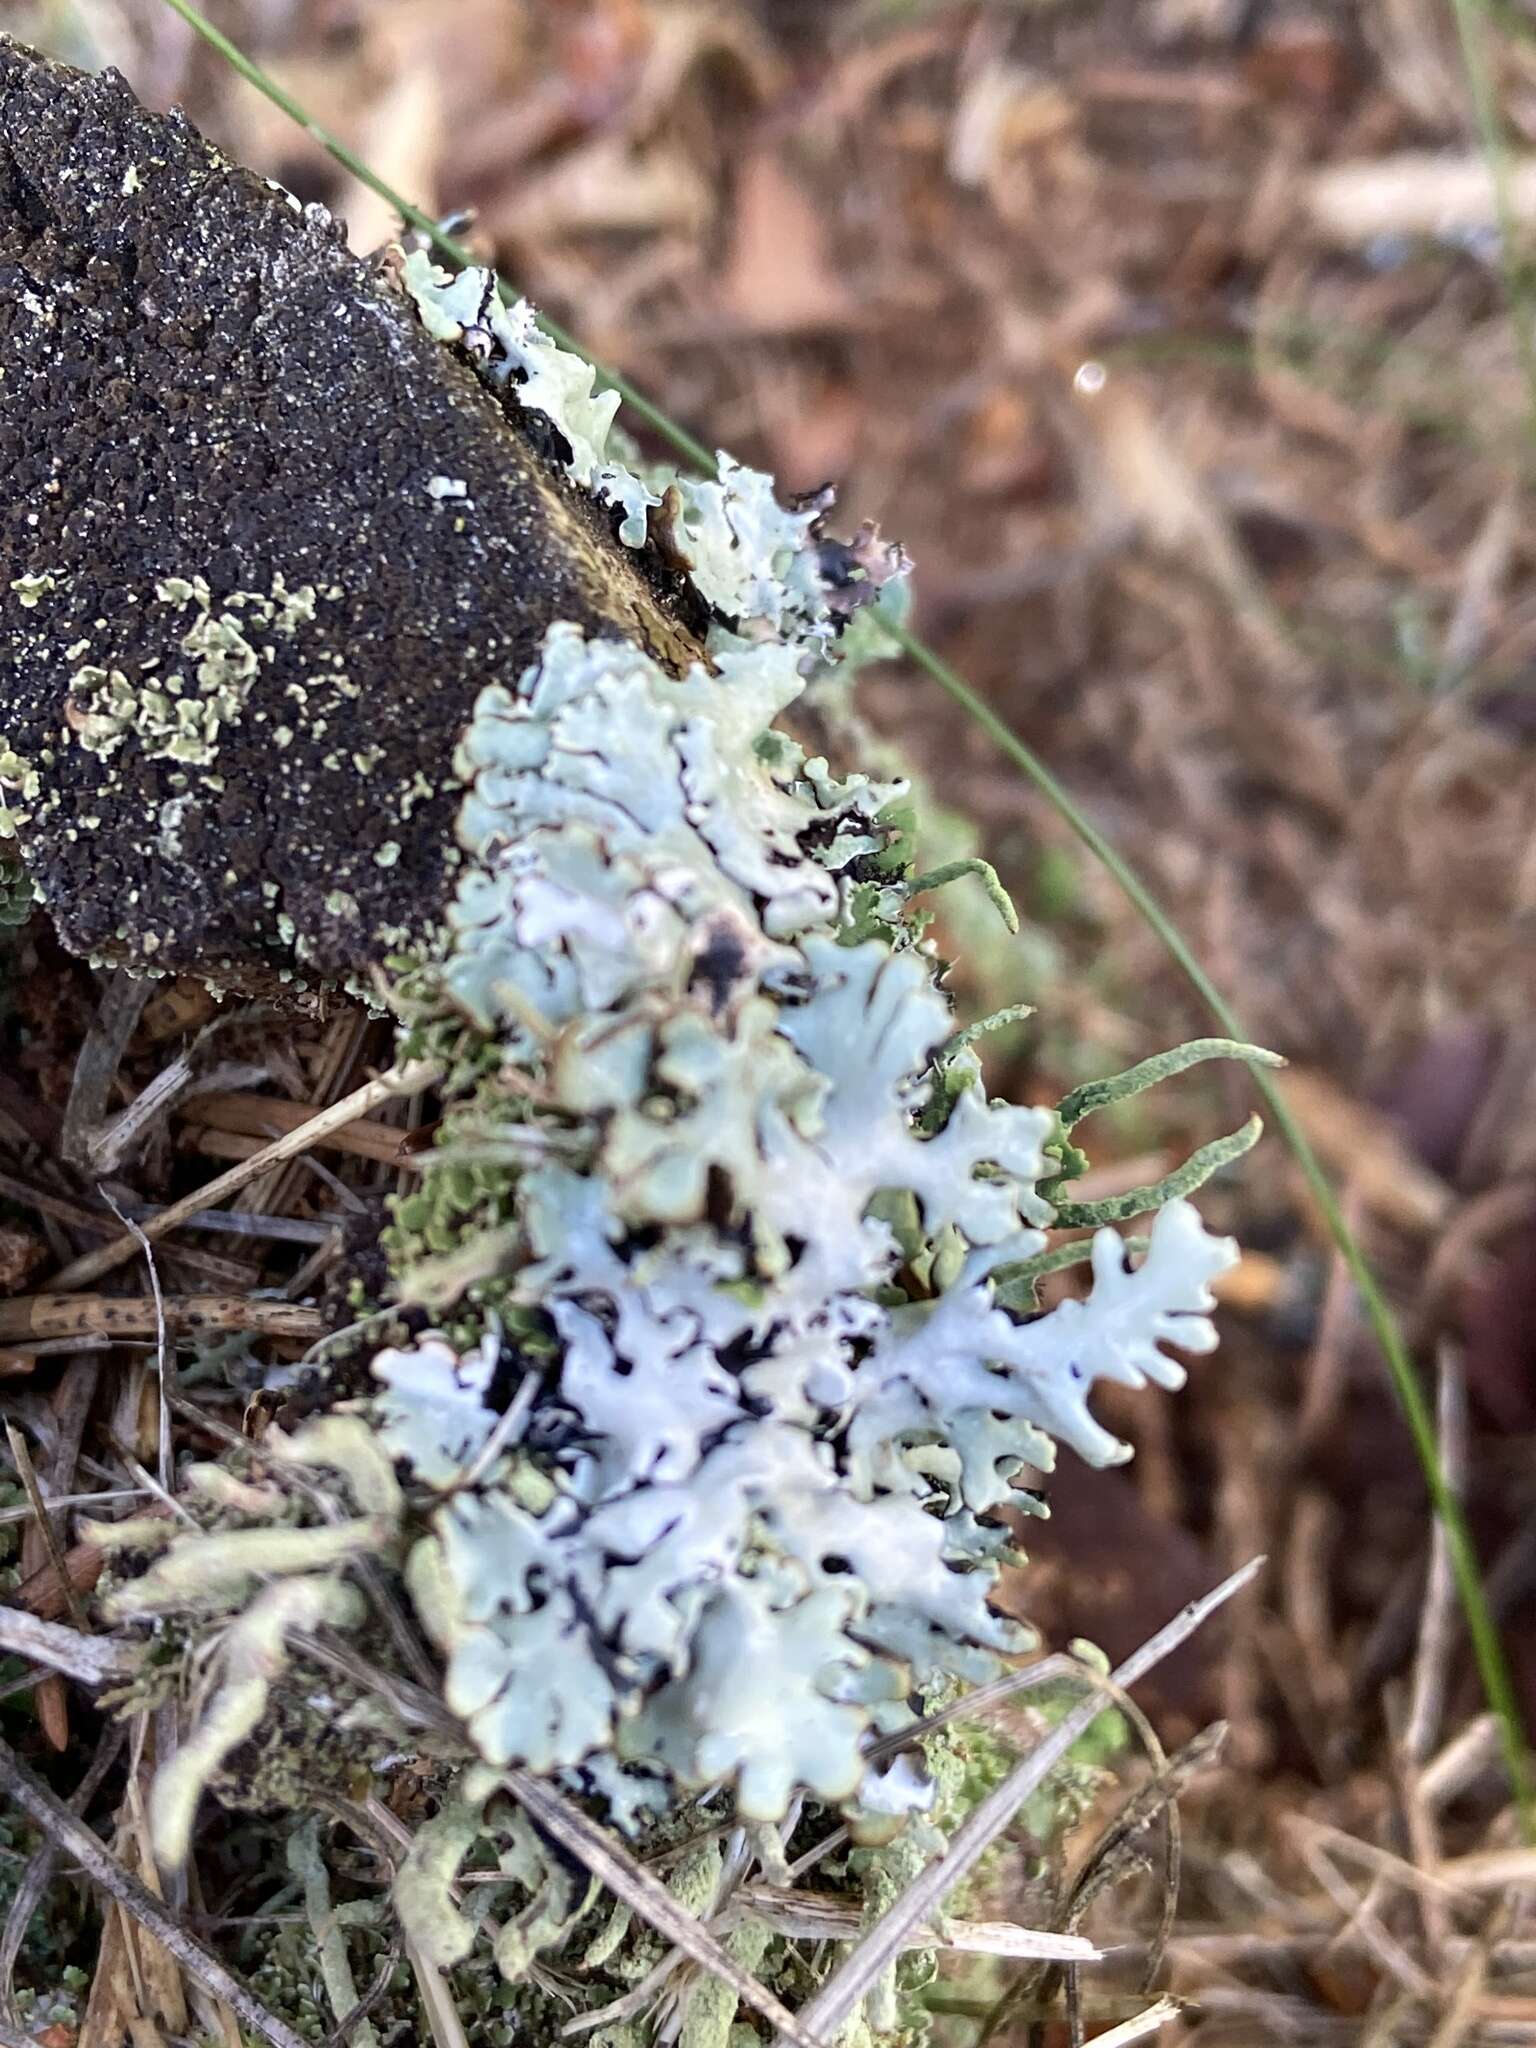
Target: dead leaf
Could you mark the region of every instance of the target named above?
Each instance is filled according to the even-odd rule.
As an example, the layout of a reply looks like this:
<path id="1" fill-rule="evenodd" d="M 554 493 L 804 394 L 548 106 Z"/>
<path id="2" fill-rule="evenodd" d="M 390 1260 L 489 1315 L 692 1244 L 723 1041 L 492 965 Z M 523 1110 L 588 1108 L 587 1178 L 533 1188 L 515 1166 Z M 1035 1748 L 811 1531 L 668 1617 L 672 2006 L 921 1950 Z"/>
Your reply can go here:
<path id="1" fill-rule="evenodd" d="M 21 1581 L 8 1597 L 10 1603 L 46 1620 L 59 1620 L 68 1612 L 69 1602 L 50 1560 Z M 81 1542 L 64 1551 L 64 1563 L 70 1586 L 77 1595 L 86 1595 L 94 1591 L 104 1567 L 105 1553 L 96 1546 Z M 146 1512 L 157 1512 L 153 1505 Z"/>
<path id="2" fill-rule="evenodd" d="M 1152 547 L 1194 569 L 1214 586 L 1230 607 L 1234 630 L 1247 640 L 1277 680 L 1299 683 L 1308 666 L 1278 617 L 1264 587 L 1238 541 L 1230 518 L 1165 426 L 1138 379 L 1128 373 L 1071 360 L 1072 350 L 1060 363 L 1075 400 L 1070 416 L 1084 469 L 1083 496 L 1090 505 L 1097 497 L 1108 520 L 1134 519 Z"/>
<path id="3" fill-rule="evenodd" d="M 1338 103 L 1348 83 L 1351 68 L 1348 47 L 1334 26 L 1320 18 L 1301 15 L 1272 22 L 1253 42 L 1246 53 L 1243 69 L 1245 78 L 1265 98 L 1326 109 Z"/>
<path id="4" fill-rule="evenodd" d="M 104 1912 L 101 1943 L 77 2048 L 121 2048 L 131 2021 L 139 2009 L 124 1917 L 120 1908 L 111 1903 Z"/>
<path id="5" fill-rule="evenodd" d="M 547 243 L 592 233 L 699 233 L 712 217 L 713 203 L 709 187 L 683 152 L 664 145 L 638 150 L 619 136 L 600 136 L 504 191 L 494 208 L 486 209 L 483 224 L 488 233 L 506 234 L 522 243 Z"/>
<path id="6" fill-rule="evenodd" d="M 772 148 L 758 148 L 745 158 L 737 178 L 730 250 L 719 284 L 720 306 L 743 328 L 753 332 L 782 334 L 848 327 L 859 319 L 858 302 L 835 269 L 823 215 Z"/>
<path id="7" fill-rule="evenodd" d="M 1190 1533 L 1150 1514 L 1127 1475 L 1073 1464 L 1049 1482 L 1050 1519 L 1008 1516 L 1029 1561 L 1022 1573 L 1005 1567 L 994 1602 L 1000 1609 L 1029 1621 L 1052 1647 L 1075 1635 L 1088 1638 L 1116 1662 L 1144 1638 L 1148 1611 L 1176 1608 L 1205 1590 L 1220 1573 L 1217 1562 Z M 1211 1718 L 1221 1706 L 1216 1677 L 1220 1647 L 1216 1634 L 1201 1633 L 1183 1645 L 1148 1682 L 1144 1698 L 1154 1712 L 1168 1712 L 1193 1728 Z"/>

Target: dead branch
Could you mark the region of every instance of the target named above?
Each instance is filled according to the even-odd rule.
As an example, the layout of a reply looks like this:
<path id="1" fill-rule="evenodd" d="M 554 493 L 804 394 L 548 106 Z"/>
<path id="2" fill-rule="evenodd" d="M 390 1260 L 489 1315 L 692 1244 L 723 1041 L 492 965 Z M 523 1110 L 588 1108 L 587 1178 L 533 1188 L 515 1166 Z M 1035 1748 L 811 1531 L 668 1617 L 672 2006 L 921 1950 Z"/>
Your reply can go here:
<path id="1" fill-rule="evenodd" d="M 186 1222 L 200 1210 L 217 1205 L 253 1181 L 269 1167 L 303 1154 L 332 1131 L 343 1128 L 395 1094 L 411 1094 L 432 1087 L 442 1071 L 434 1062 L 420 1061 L 389 1071 L 362 1086 L 255 1154 L 143 1222 L 143 1235 L 154 1242 Z M 69 1264 L 46 1285 L 49 1293 L 76 1289 L 123 1264 L 143 1249 L 135 1236 L 126 1233 Z"/>
<path id="2" fill-rule="evenodd" d="M 106 1849 L 96 1834 L 5 1744 L 0 1741 L 0 1788 L 58 1849 L 80 1865 L 95 1885 L 152 1935 L 213 1997 L 224 1999 L 244 2024 L 279 2048 L 306 2048 L 302 2038 L 258 2001 L 180 1923 L 155 1896 Z"/>
<path id="3" fill-rule="evenodd" d="M 158 1328 L 155 1298 L 86 1294 L 51 1294 L 0 1301 L 0 1340 L 10 1343 L 75 1337 L 154 1338 Z M 165 1296 L 164 1321 L 168 1332 L 179 1335 L 240 1331 L 310 1343 L 327 1333 L 328 1320 L 315 1308 L 285 1301 L 217 1295 Z"/>
<path id="4" fill-rule="evenodd" d="M 119 1681 L 133 1671 L 136 1653 L 104 1637 L 93 1637 L 12 1607 L 0 1607 L 0 1648 L 96 1689 Z"/>

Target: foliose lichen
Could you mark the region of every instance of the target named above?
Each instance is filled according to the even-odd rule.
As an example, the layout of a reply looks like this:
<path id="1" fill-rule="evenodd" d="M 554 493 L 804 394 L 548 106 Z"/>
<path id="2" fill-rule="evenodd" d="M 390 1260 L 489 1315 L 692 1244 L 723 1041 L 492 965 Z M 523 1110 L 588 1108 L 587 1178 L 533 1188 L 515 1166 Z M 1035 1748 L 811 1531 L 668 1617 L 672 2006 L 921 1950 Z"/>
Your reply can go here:
<path id="1" fill-rule="evenodd" d="M 431 1307 L 443 1328 L 373 1356 L 375 1391 L 271 1447 L 279 1482 L 234 1503 L 235 1525 L 186 1536 L 157 1524 L 158 1563 L 113 1596 L 119 1615 L 197 1611 L 222 1633 L 203 1670 L 200 1721 L 156 1793 L 161 1848 L 184 1852 L 196 1798 L 258 1722 L 275 1679 L 308 1632 L 364 1626 L 364 1567 L 396 1574 L 440 1663 L 465 1775 L 403 1865 L 396 1900 L 416 1940 L 446 1968 L 470 1952 L 475 1924 L 450 1903 L 451 1877 L 478 1836 L 498 1836 L 515 1894 L 495 1946 L 509 1981 L 569 1934 L 591 1903 L 501 1796 L 508 1766 L 550 1778 L 628 1832 L 655 1830 L 701 1796 L 742 1824 L 782 1824 L 808 1798 L 883 1841 L 934 1802 L 922 1770 L 871 1770 L 871 1740 L 911 1725 L 925 1699 L 988 1676 L 1030 1637 L 988 1604 L 1009 1539 L 996 1511 L 1032 1503 L 1014 1480 L 1051 1469 L 1057 1442 L 1102 1465 L 1130 1454 L 1089 1412 L 1095 1382 L 1178 1387 L 1184 1370 L 1168 1353 L 1213 1348 L 1211 1283 L 1237 1256 L 1183 1198 L 1162 1205 L 1139 1258 L 1107 1227 L 1091 1239 L 1092 1293 L 1041 1313 L 1033 1294 L 1063 1190 L 1082 1165 L 1068 1114 L 991 1100 L 913 895 L 980 863 L 915 875 L 905 784 L 834 772 L 779 723 L 835 664 L 857 597 L 888 603 L 904 565 L 869 534 L 840 551 L 821 536 L 824 509 L 783 510 L 766 478 L 724 460 L 715 482 L 640 477 L 609 450 L 616 398 L 477 272 L 451 280 L 414 255 L 404 276 L 433 334 L 472 353 L 509 401 L 544 413 L 565 444 L 571 478 L 613 509 L 624 541 L 686 565 L 714 620 L 707 662 L 673 676 L 639 648 L 556 624 L 535 664 L 482 690 L 460 750 L 459 886 L 435 942 L 397 963 L 401 1050 L 442 1059 L 446 1109 L 420 1191 L 402 1201 L 391 1248 L 399 1296 Z M 323 1526 L 294 1526 L 288 1486 L 316 1467 L 340 1478 L 356 1509 Z M 730 2028 L 704 2001 L 699 2038 Z"/>

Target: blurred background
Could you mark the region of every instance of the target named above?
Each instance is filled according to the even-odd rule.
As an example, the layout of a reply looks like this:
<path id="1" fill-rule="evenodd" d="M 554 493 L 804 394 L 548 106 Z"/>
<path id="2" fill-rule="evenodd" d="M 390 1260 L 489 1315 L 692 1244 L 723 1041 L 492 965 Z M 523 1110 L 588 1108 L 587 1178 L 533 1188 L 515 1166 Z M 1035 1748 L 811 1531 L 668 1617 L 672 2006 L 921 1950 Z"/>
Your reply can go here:
<path id="1" fill-rule="evenodd" d="M 1536 995 L 1536 360 L 1527 269 L 1536 210 L 1536 11 L 1523 0 L 1468 1 L 1507 174 L 1504 226 L 1450 0 L 991 0 L 215 0 L 212 16 L 395 186 L 435 213 L 474 209 L 473 241 L 507 276 L 699 434 L 804 490 L 835 480 L 847 528 L 872 517 L 915 558 L 917 621 L 1152 879 L 1254 1036 L 1292 1059 L 1291 1096 L 1394 1300 L 1439 1408 L 1529 1722 L 1536 1724 Z M 1017 1599 L 1055 1643 L 1080 1634 L 1120 1655 L 1182 1601 L 1260 1550 L 1269 1570 L 1228 1627 L 1198 1640 L 1148 1700 L 1170 1744 L 1220 1715 L 1232 1724 L 1222 1766 L 1191 1785 L 1172 1978 L 1207 2041 L 1536 2040 L 1536 1855 L 1521 1851 L 1408 1441 L 1356 1303 L 1282 1146 L 1270 1137 L 1203 1200 L 1247 1252 L 1226 1299 L 1224 1347 L 1179 1397 L 1108 1404 L 1139 1453 L 1126 1473 L 1063 1472 Z M 967 1012 L 1028 1000 L 1039 1015 L 990 1044 L 995 1087 L 1038 1100 L 1205 1029 L 1206 1019 L 1115 886 L 946 698 L 911 672 L 882 670 L 864 688 L 867 714 L 1002 874 L 1026 918 L 1021 941 L 952 890 L 941 930 Z M 0 24 L 83 64 L 116 63 L 151 104 L 181 103 L 229 153 L 343 214 L 360 251 L 397 231 L 389 213 L 152 0 L 0 5 Z M 1207 1069 L 1090 1127 L 1096 1193 L 1141 1184 L 1249 1110 L 1245 1079 Z M 1121 1941 L 1151 1937 L 1156 1889 L 1144 1914 L 1121 1908 Z"/>

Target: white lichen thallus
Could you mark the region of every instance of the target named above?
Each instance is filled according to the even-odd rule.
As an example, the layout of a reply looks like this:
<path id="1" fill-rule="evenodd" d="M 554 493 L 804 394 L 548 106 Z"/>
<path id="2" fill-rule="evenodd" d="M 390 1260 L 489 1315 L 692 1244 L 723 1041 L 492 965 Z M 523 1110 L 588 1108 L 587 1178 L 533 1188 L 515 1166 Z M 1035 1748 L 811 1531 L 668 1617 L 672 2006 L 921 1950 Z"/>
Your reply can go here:
<path id="1" fill-rule="evenodd" d="M 471 861 L 428 981 L 513 1057 L 539 1061 L 555 1114 L 590 1131 L 587 1157 L 520 1176 L 504 1226 L 534 1254 L 518 1284 L 559 1337 L 548 1407 L 571 1420 L 432 1512 L 414 1553 L 449 1668 L 449 1696 L 491 1760 L 589 1772 L 617 1753 L 684 1786 L 730 1780 L 747 1814 L 780 1810 L 796 1788 L 855 1798 L 860 1732 L 898 1708 L 878 1669 L 950 1671 L 989 1639 L 979 1594 L 996 1548 L 975 1516 L 1022 1459 L 1039 1462 L 1041 1424 L 1103 1456 L 1082 1398 L 1093 1375 L 1170 1377 L 1160 1341 L 1207 1343 L 1208 1278 L 1228 1258 L 1176 1198 L 1138 1270 L 1101 1239 L 1094 1300 L 1073 1316 L 1009 1317 L 995 1298 L 999 1268 L 1028 1283 L 1046 1255 L 1032 1230 L 1065 1197 L 1066 1128 L 988 1104 L 970 1068 L 936 1072 L 927 1061 L 943 1010 L 906 907 L 896 846 L 888 793 L 838 783 L 769 725 L 815 665 L 836 658 L 807 517 L 778 507 L 767 481 L 706 452 L 619 379 L 598 375 L 483 273 L 454 279 L 413 256 L 406 275 L 426 321 L 447 342 L 471 333 L 481 371 L 561 427 L 573 480 L 619 509 L 628 545 L 652 537 L 657 513 L 717 618 L 710 683 L 666 677 L 641 655 L 556 630 L 536 671 L 483 697 L 465 745 L 472 782 L 459 828 Z M 1523 1795 L 1524 1763 L 1502 1659 L 1411 1361 L 1316 1161 L 1265 1075 L 1256 1075 L 1351 1267 L 1390 1363 L 1450 1546 L 1485 1684 L 1507 1727 L 1511 1775 Z M 427 1487 L 446 1450 L 433 1418 L 452 1411 L 451 1457 L 467 1462 L 497 1418 L 475 1387 L 471 1352 L 445 1346 L 384 1359 L 377 1427 Z M 1237 1023 L 1149 892 L 1018 739 L 894 613 L 884 630 L 970 711 L 1112 871 L 1231 1036 Z M 788 1741 L 717 1739 L 751 1701 L 721 1706 L 732 1670 L 768 1654 L 789 1671 L 806 1723 Z M 620 391 L 711 480 L 643 476 L 606 445 Z M 930 1546 L 947 1583 L 931 1606 L 883 1583 L 873 1517 Z M 723 1004 L 699 1002 L 688 972 L 727 920 L 742 967 Z M 303 113 L 184 0 L 166 0 L 297 120 Z M 466 254 L 325 136 L 327 147 L 459 261 Z M 820 1171 L 852 1200 L 803 1199 L 794 1220 L 774 1214 L 777 1188 L 813 1190 Z M 573 1711 L 565 1660 L 598 1702 Z M 636 1798 L 634 1773 L 607 1774 L 621 1801 Z M 686 1399 L 646 1401 L 647 1373 Z"/>
<path id="2" fill-rule="evenodd" d="M 1258 1134 L 1253 1124 L 1120 1208 L 1159 1210 L 1138 1264 L 1112 1228 L 1092 1240 L 1093 1293 L 1039 1314 L 1033 1293 L 1053 1220 L 1103 1224 L 1093 1206 L 1062 1207 L 1083 1161 L 1068 1133 L 1084 1115 L 1202 1057 L 1271 1058 L 1231 1041 L 1203 1041 L 1046 1110 L 990 1101 L 967 1032 L 958 1032 L 915 896 L 976 867 L 914 875 L 902 784 L 836 776 L 776 723 L 843 651 L 849 589 L 826 579 L 817 510 L 780 507 L 768 478 L 721 457 L 715 480 L 638 474 L 609 443 L 617 401 L 519 305 L 495 309 L 484 275 L 449 276 L 413 254 L 403 280 L 429 331 L 447 347 L 474 333 L 479 374 L 558 429 L 571 481 L 615 508 L 626 545 L 646 545 L 656 513 L 710 617 L 709 662 L 673 676 L 641 649 L 556 624 L 532 668 L 481 691 L 459 753 L 461 880 L 438 939 L 401 968 L 402 1052 L 429 1043 L 448 1071 L 448 1107 L 422 1193 L 403 1205 L 399 1291 L 454 1313 L 461 1331 L 376 1355 L 380 1394 L 269 1446 L 280 1474 L 321 1467 L 339 1476 L 358 1512 L 311 1528 L 266 1529 L 260 1500 L 199 1469 L 206 1533 L 129 1532 L 163 1554 L 112 1600 L 120 1619 L 188 1611 L 222 1629 L 195 1731 L 160 1780 L 153 1811 L 162 1854 L 185 1854 L 198 1793 L 258 1726 L 289 1637 L 367 1624 L 355 1583 L 366 1559 L 393 1563 L 444 1666 L 443 1699 L 482 1759 L 410 1858 L 398 1901 L 414 1941 L 443 1964 L 473 1936 L 448 1905 L 448 1882 L 511 1766 L 598 1800 L 621 1829 L 655 1828 L 700 1794 L 725 1794 L 742 1823 L 779 1824 L 809 1796 L 876 1838 L 907 1821 L 910 1854 L 943 1851 L 920 1773 L 898 1813 L 887 1774 L 865 1789 L 868 1743 L 913 1721 L 915 1701 L 988 1676 L 1029 1637 L 990 1608 L 1017 1473 L 1050 1469 L 1057 1440 L 1100 1464 L 1129 1454 L 1088 1412 L 1094 1381 L 1181 1383 L 1166 1347 L 1213 1348 L 1210 1284 L 1237 1252 L 1206 1232 L 1184 1195 Z M 496 1453 L 501 1336 L 470 1338 L 494 1310 L 537 1387 L 516 1437 Z M 507 1921 L 496 1950 L 509 1977 L 565 1935 L 581 1901 L 560 1891 L 558 1909 Z M 899 555 L 865 546 L 875 622 L 905 574 Z M 473 1163 L 516 1139 L 518 1161 L 483 1202 Z M 337 1725 L 363 1737 L 382 1709 L 365 1697 Z M 533 1897 L 533 1836 L 512 1847 Z M 847 641 L 882 654 L 879 629 Z"/>

